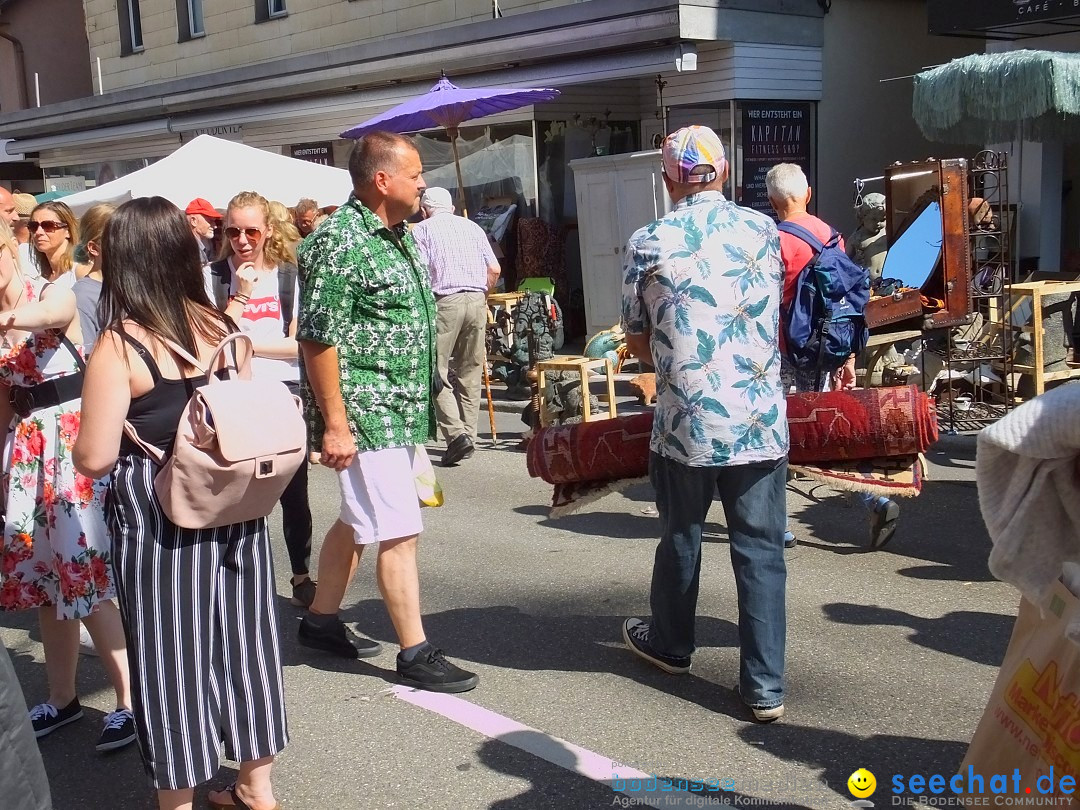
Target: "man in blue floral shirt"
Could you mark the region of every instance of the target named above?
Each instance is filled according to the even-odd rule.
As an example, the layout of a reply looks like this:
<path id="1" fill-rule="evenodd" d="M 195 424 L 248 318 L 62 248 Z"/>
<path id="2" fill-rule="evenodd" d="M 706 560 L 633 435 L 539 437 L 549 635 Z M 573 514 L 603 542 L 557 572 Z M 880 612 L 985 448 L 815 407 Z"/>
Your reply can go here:
<path id="1" fill-rule="evenodd" d="M 623 293 L 623 324 L 630 352 L 655 364 L 657 399 L 651 446 L 650 478 L 655 490 L 661 528 L 652 577 L 650 621 L 626 619 L 623 638 L 634 652 L 669 673 L 680 674 L 690 670 L 700 570 L 702 528 L 715 493 L 719 494 L 726 516 L 739 604 L 740 693 L 758 721 L 769 722 L 783 715 L 784 685 L 786 564 L 784 560 L 785 500 L 788 442 L 785 400 L 780 381 L 778 323 L 783 267 L 777 230 L 770 218 L 726 200 L 721 190 L 728 173 L 723 146 L 712 129 L 696 126 L 679 130 L 666 138 L 662 150 L 663 177 L 675 210 L 635 233 L 628 243 Z"/>

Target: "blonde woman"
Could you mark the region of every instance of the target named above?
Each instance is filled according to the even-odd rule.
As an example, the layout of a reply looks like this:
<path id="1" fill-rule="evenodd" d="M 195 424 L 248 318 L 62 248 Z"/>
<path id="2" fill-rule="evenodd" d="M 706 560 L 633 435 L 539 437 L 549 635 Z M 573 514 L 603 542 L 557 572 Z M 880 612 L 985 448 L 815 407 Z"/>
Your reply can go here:
<path id="1" fill-rule="evenodd" d="M 286 264 L 295 266 L 297 264 L 296 247 L 302 238 L 287 207 L 279 201 L 270 201 L 269 206 L 269 218 L 273 228 L 272 236 L 267 246 L 267 255 L 279 265 Z"/>
<path id="2" fill-rule="evenodd" d="M 230 201 L 224 220 L 225 242 L 222 259 L 210 265 L 217 305 L 252 339 L 255 352 L 251 370 L 255 377 L 280 380 L 299 396 L 299 374 L 296 311 L 299 300 L 295 255 L 289 242 L 288 233 L 272 215 L 269 202 L 256 192 L 241 192 Z M 312 523 L 307 487 L 308 465 L 302 465 L 281 497 L 283 530 L 292 572 L 292 605 L 307 608 L 314 598 L 315 586 L 309 575 Z"/>
<path id="3" fill-rule="evenodd" d="M 82 240 L 80 244 L 88 259 L 88 271 L 73 286 L 80 323 L 84 353 L 89 356 L 101 330 L 98 313 L 98 304 L 102 288 L 101 253 L 101 243 L 105 228 L 115 209 L 115 205 L 108 203 L 99 203 L 87 210 L 81 218 L 79 225 Z"/>
<path id="4" fill-rule="evenodd" d="M 40 279 L 25 279 L 19 269 L 13 236 L 6 222 L 0 222 L 0 380 L 0 421 L 9 423 L 5 484 L 6 518 L 0 543 L 0 610 L 37 610 L 45 656 L 48 699 L 30 710 L 31 724 L 40 738 L 84 716 L 76 691 L 80 620 L 87 627 L 116 694 L 116 711 L 107 714 L 97 750 L 112 750 L 132 743 L 136 737 L 123 629 L 116 605 L 112 559 L 104 521 L 103 500 L 105 485 L 76 472 L 71 455 L 81 420 L 81 394 L 84 360 L 76 345 L 82 340 L 74 293 L 59 284 Z"/>
<path id="5" fill-rule="evenodd" d="M 31 255 L 43 280 L 71 289 L 77 279 L 75 253 L 79 240 L 79 229 L 75 216 L 67 205 L 59 200 L 38 204 L 32 211 L 28 225 L 32 247 Z"/>

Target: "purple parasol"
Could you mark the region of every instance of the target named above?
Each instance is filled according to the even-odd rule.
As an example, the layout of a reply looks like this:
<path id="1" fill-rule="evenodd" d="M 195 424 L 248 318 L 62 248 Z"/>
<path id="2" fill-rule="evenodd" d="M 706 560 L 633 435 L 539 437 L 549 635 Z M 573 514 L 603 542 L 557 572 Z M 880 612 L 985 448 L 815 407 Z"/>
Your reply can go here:
<path id="1" fill-rule="evenodd" d="M 448 80 L 444 75 L 427 93 L 403 103 L 363 123 L 341 133 L 341 138 L 358 138 L 368 132 L 379 130 L 395 132 L 414 132 L 438 126 L 453 130 L 465 121 L 515 109 L 535 103 L 555 99 L 560 91 L 552 89 L 480 88 L 459 88 Z"/>
<path id="2" fill-rule="evenodd" d="M 459 88 L 448 80 L 444 74 L 428 93 L 403 103 L 359 125 L 343 131 L 340 137 L 355 139 L 369 132 L 380 130 L 402 133 L 419 131 L 437 126 L 443 126 L 450 136 L 459 186 L 459 201 L 464 193 L 456 142 L 457 131 L 461 122 L 515 109 L 539 102 L 552 100 L 560 94 L 556 89 L 500 88 Z"/>

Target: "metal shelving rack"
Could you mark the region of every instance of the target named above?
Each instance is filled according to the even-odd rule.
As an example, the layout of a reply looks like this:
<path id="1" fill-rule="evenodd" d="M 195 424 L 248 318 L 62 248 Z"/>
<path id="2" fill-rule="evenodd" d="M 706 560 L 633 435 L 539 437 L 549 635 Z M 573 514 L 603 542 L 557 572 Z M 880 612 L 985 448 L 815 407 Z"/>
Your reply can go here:
<path id="1" fill-rule="evenodd" d="M 949 393 L 946 402 L 939 401 L 937 407 L 941 430 L 954 433 L 976 431 L 1004 416 L 1013 407 L 1013 352 L 1016 327 L 1012 323 L 1014 266 L 1015 258 L 1011 242 L 1012 210 L 1009 206 L 1007 154 L 985 149 L 976 155 L 969 170 L 973 196 L 983 198 L 994 216 L 985 227 L 970 223 L 972 312 L 982 317 L 982 328 L 965 340 L 958 338 L 956 329 L 946 329 L 938 347 L 933 348 L 943 359 L 947 378 L 940 382 Z M 970 400 L 957 399 L 958 384 L 962 379 L 970 385 Z"/>

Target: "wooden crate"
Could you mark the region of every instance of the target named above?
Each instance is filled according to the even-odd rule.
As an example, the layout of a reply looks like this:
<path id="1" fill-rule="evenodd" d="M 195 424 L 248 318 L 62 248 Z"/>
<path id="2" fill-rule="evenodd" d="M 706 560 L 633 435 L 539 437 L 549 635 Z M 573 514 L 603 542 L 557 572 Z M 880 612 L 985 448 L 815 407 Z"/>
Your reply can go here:
<path id="1" fill-rule="evenodd" d="M 1013 364 L 1012 369 L 1015 372 L 1033 375 L 1036 396 L 1043 394 L 1047 382 L 1069 379 L 1080 377 L 1080 369 L 1071 369 L 1055 372 L 1046 372 L 1044 368 L 1044 345 L 1042 299 L 1043 295 L 1080 292 L 1080 281 L 1031 281 L 1012 284 L 1013 312 L 1017 311 L 1020 299 L 1031 298 L 1031 316 L 1030 323 L 1019 326 L 1020 331 L 1031 333 L 1033 338 L 1034 365 Z"/>
<path id="2" fill-rule="evenodd" d="M 546 401 L 545 374 L 556 372 L 578 373 L 582 390 L 583 408 L 582 420 L 586 422 L 617 417 L 613 368 L 611 362 L 605 358 L 565 357 L 555 357 L 537 363 L 538 385 L 540 399 L 539 406 L 540 423 L 542 427 L 552 424 L 553 420 Z M 606 383 L 606 393 L 598 396 L 601 401 L 606 400 L 607 413 L 592 413 L 589 401 L 590 379 L 592 370 L 603 371 L 603 378 L 598 377 L 596 381 Z"/>

